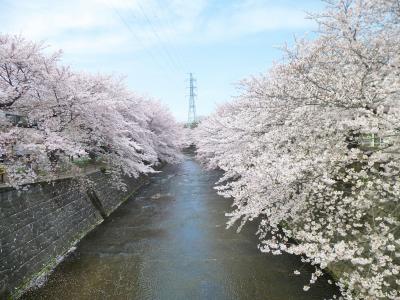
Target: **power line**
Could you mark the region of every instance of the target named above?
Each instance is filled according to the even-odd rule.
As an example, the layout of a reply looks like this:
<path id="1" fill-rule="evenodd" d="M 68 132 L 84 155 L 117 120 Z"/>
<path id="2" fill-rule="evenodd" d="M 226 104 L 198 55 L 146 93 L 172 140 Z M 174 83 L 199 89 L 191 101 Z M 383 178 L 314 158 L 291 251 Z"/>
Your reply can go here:
<path id="1" fill-rule="evenodd" d="M 162 69 L 168 73 L 168 72 L 162 64 L 160 64 L 158 60 L 154 54 L 145 46 L 141 40 L 137 35 L 130 25 L 115 7 L 111 6 L 111 8 L 113 11 L 118 17 L 118 18 L 122 23 L 128 30 L 134 38 L 135 40 L 141 44 L 143 50 L 149 55 L 153 62 L 157 65 Z"/>
<path id="2" fill-rule="evenodd" d="M 176 54 L 177 55 L 172 57 L 178 62 L 178 64 L 182 71 L 188 70 L 187 69 L 184 63 L 183 64 L 182 56 L 179 50 L 174 44 L 172 41 L 171 35 L 171 31 L 167 29 L 167 35 L 165 35 L 166 40 L 168 45 L 170 45 L 172 50 L 172 54 Z M 158 15 L 156 11 L 157 11 L 157 8 L 151 7 L 150 8 L 153 16 L 156 21 L 157 21 L 159 28 L 162 28 L 164 24 L 162 24 L 161 19 Z M 169 18 L 164 19 L 167 26 L 165 26 L 172 29 L 174 27 L 172 23 L 170 22 Z M 157 5 L 158 9 L 162 11 L 164 8 L 160 6 L 159 1 L 154 1 Z M 171 10 L 170 5 L 166 5 L 166 9 L 168 10 L 168 13 L 172 15 L 173 13 Z"/>
<path id="3" fill-rule="evenodd" d="M 142 39 L 139 38 L 136 32 L 132 29 L 131 25 L 122 15 L 115 7 L 111 6 L 112 11 L 113 10 L 114 14 L 118 16 L 118 18 L 122 23 L 128 30 L 137 42 L 141 43 L 144 50 L 150 56 L 154 63 L 160 66 L 163 70 L 169 72 L 164 68 L 163 64 L 159 64 L 157 57 L 144 45 Z M 162 42 L 160 35 L 156 31 L 150 20 L 141 6 L 140 9 L 145 18 L 148 23 L 152 28 L 154 34 L 158 40 Z M 192 84 L 191 95 L 192 95 L 191 99 L 193 99 L 193 104 L 191 107 L 191 111 L 193 111 L 193 120 L 196 120 L 196 110 L 194 100 L 195 94 L 194 92 L 195 88 L 193 85 L 195 80 L 193 80 L 191 84 Z M 173 61 L 173 59 L 169 53 L 167 49 L 164 48 L 164 53 L 169 56 L 170 62 L 175 70 L 177 70 L 176 65 Z M 161 57 L 161 62 L 165 63 L 165 67 L 166 65 L 174 74 L 174 70 L 170 68 L 168 64 Z M 137 18 L 131 7 L 129 10 L 131 14 L 134 18 Z M 166 75 L 166 78 L 169 82 L 171 77 L 167 76 Z M 157 54 L 157 51 L 154 52 Z"/>
<path id="4" fill-rule="evenodd" d="M 177 65 L 168 49 L 165 46 L 157 30 L 152 22 L 148 16 L 140 3 L 138 3 L 138 5 L 139 9 L 145 20 L 149 26 L 153 33 L 153 34 L 158 41 L 161 48 L 168 60 L 172 67 L 178 71 L 179 73 L 179 67 L 177 67 Z"/>

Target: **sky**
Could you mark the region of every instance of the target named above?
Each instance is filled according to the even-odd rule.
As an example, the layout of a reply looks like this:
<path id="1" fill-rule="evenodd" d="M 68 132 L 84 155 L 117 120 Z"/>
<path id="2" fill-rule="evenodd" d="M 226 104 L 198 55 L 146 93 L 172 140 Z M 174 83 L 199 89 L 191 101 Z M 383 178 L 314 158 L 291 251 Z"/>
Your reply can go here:
<path id="1" fill-rule="evenodd" d="M 138 93 L 156 98 L 167 104 L 171 111 L 179 121 L 186 121 L 188 112 L 188 75 L 191 71 L 197 80 L 197 96 L 196 101 L 197 115 L 205 116 L 211 113 L 219 103 L 228 101 L 238 94 L 237 83 L 244 78 L 266 72 L 273 62 L 281 58 L 279 47 L 287 43 L 292 43 L 295 36 L 301 37 L 314 31 L 315 23 L 307 18 L 307 12 L 320 11 L 325 5 L 319 0 L 106 0 L 0 0 L 0 33 L 17 34 L 36 41 L 43 41 L 48 47 L 47 52 L 63 49 L 62 63 L 69 65 L 77 71 L 124 75 L 127 86 Z"/>

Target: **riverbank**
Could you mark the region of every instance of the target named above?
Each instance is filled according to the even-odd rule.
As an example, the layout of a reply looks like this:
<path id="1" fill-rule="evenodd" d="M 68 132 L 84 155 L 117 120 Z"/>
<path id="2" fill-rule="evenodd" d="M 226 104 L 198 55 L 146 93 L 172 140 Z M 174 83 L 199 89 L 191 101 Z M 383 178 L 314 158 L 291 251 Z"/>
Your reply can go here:
<path id="1" fill-rule="evenodd" d="M 27 191 L 20 191 L 10 188 L 0 188 L 0 298 L 10 296 L 16 299 L 26 290 L 33 286 L 40 284 L 43 280 L 63 259 L 83 237 L 97 226 L 140 187 L 147 182 L 147 176 L 142 176 L 137 179 L 129 178 L 123 178 L 128 190 L 123 192 L 110 187 L 108 175 L 98 171 L 87 175 L 94 183 L 93 189 L 89 192 L 80 190 L 75 184 L 73 178 L 63 178 L 50 183 L 43 182 L 32 184 Z"/>

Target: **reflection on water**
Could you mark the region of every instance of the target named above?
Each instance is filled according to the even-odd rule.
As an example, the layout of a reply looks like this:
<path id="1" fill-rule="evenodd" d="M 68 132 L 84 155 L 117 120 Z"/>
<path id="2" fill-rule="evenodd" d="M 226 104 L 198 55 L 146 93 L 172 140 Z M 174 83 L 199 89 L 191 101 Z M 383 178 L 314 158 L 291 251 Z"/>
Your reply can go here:
<path id="1" fill-rule="evenodd" d="M 164 172 L 153 177 L 151 184 L 141 189 L 137 196 L 125 203 L 102 224 L 87 236 L 79 245 L 77 250 L 59 266 L 51 276 L 45 286 L 24 296 L 24 299 L 183 299 L 229 299 L 306 300 L 330 298 L 335 289 L 323 279 L 306 293 L 301 289 L 309 280 L 311 267 L 303 265 L 297 257 L 285 255 L 277 256 L 262 254 L 258 251 L 254 225 L 247 226 L 241 233 L 225 229 L 226 218 L 224 213 L 230 210 L 230 201 L 217 196 L 212 186 L 220 174 L 204 170 L 188 155 L 181 165 L 165 167 Z M 303 269 L 302 275 L 298 276 L 293 275 L 293 269 Z"/>

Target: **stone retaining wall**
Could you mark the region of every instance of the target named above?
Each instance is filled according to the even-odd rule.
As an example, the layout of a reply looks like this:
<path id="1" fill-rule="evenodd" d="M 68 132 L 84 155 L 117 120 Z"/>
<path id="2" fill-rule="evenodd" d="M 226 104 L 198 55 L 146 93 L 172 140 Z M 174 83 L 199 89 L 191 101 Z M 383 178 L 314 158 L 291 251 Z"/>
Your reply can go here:
<path id="1" fill-rule="evenodd" d="M 20 191 L 10 188 L 0 188 L 0 300 L 8 294 L 18 297 L 24 289 L 28 287 L 43 275 L 53 269 L 67 251 L 92 229 L 102 222 L 104 216 L 108 215 L 113 211 L 136 190 L 146 182 L 146 176 L 137 179 L 125 178 L 128 188 L 128 192 L 123 192 L 111 187 L 106 174 L 96 172 L 88 176 L 95 182 L 95 187 L 91 194 L 97 199 L 97 203 L 93 203 L 92 197 L 76 188 L 72 179 L 65 179 L 50 183 L 38 183 L 31 186 L 28 191 Z"/>

